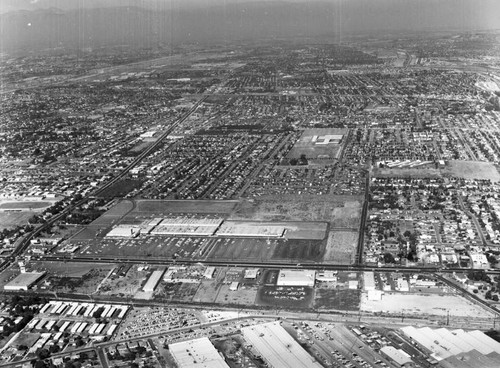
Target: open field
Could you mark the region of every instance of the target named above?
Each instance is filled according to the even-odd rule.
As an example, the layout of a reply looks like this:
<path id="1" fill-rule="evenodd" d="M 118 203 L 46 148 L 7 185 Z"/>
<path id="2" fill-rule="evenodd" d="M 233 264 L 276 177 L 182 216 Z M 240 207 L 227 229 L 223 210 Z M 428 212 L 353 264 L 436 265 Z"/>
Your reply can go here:
<path id="1" fill-rule="evenodd" d="M 216 280 L 203 280 L 200 285 L 197 291 L 192 300 L 195 302 L 207 303 L 211 303 L 215 302 L 215 298 L 217 297 L 218 291 L 221 286 Z"/>
<path id="2" fill-rule="evenodd" d="M 135 208 L 135 203 L 130 200 L 121 200 L 107 211 L 91 223 L 90 226 L 104 228 L 110 227 L 115 224 L 119 221 L 131 211 Z"/>
<path id="3" fill-rule="evenodd" d="M 141 180 L 127 179 L 123 179 L 114 184 L 107 188 L 99 194 L 99 197 L 110 198 L 123 197 L 136 188 L 141 186 L 143 182 Z"/>
<path id="4" fill-rule="evenodd" d="M 270 306 L 282 309 L 303 309 L 312 308 L 314 297 L 314 289 L 310 287 L 277 286 L 264 286 L 259 289 L 255 303 L 256 305 Z"/>
<path id="5" fill-rule="evenodd" d="M 422 293 L 414 294 L 390 293 L 387 292 L 382 295 L 382 300 L 378 301 L 369 301 L 367 297 L 367 293 L 362 293 L 361 300 L 361 310 L 367 312 L 383 312 L 393 314 L 401 314 L 419 316 L 447 316 L 447 315 L 459 317 L 475 316 L 494 317 L 492 313 L 473 303 L 466 299 L 456 295 L 420 294 Z"/>
<path id="6" fill-rule="evenodd" d="M 448 162 L 446 167 L 442 169 L 438 169 L 430 167 L 415 168 L 387 169 L 388 168 L 374 170 L 374 177 L 391 177 L 396 176 L 438 178 L 444 176 L 450 176 L 468 179 L 477 179 L 490 180 L 494 182 L 500 182 L 500 174 L 497 168 L 493 163 L 476 161 L 456 161 L 452 160 Z"/>
<path id="7" fill-rule="evenodd" d="M 236 201 L 210 200 L 137 200 L 137 206 L 133 213 L 145 213 L 159 215 L 173 213 L 207 213 L 228 214 L 231 212 L 238 202 Z"/>
<path id="8" fill-rule="evenodd" d="M 132 266 L 126 274 L 125 276 L 119 277 L 108 277 L 101 285 L 99 289 L 99 294 L 115 296 L 127 297 L 131 297 L 137 293 L 140 290 L 141 286 L 149 273 L 149 271 L 138 271 L 136 266 Z"/>
<path id="9" fill-rule="evenodd" d="M 210 247 L 210 251 L 207 256 L 208 259 L 218 259 L 259 260 L 263 260 L 270 259 L 278 243 L 284 242 L 283 240 L 269 239 L 233 238 L 220 238 L 211 240 Z"/>
<path id="10" fill-rule="evenodd" d="M 197 293 L 200 284 L 196 283 L 165 283 L 162 280 L 155 290 L 155 298 L 158 299 L 174 300 L 184 302 L 191 302 Z"/>
<path id="11" fill-rule="evenodd" d="M 274 221 L 330 221 L 334 219 L 334 214 L 341 215 L 343 210 L 348 207 L 355 207 L 354 204 L 358 203 L 358 207 L 361 206 L 360 202 L 363 198 L 343 196 L 316 196 L 320 198 L 308 199 L 299 199 L 294 196 L 285 200 L 267 199 L 263 200 L 241 201 L 228 219 L 235 220 Z M 336 208 L 340 209 L 335 212 Z"/>
<path id="12" fill-rule="evenodd" d="M 316 240 L 289 240 L 285 241 L 279 242 L 273 254 L 272 259 L 279 260 L 308 261 L 321 261 L 324 251 L 324 242 Z"/>
<path id="13" fill-rule="evenodd" d="M 258 290 L 258 286 L 244 286 L 240 285 L 237 291 L 231 291 L 228 284 L 224 284 L 220 286 L 217 294 L 216 303 L 223 304 L 231 304 L 250 305 L 254 305 Z"/>
<path id="14" fill-rule="evenodd" d="M 314 305 L 316 309 L 333 310 L 338 310 L 355 311 L 359 310 L 361 293 L 359 290 L 339 289 L 332 288 L 322 285 L 315 289 L 315 298 Z"/>
<path id="15" fill-rule="evenodd" d="M 4 202 L 0 202 L 0 210 L 18 210 L 23 211 L 27 210 L 29 211 L 34 210 L 38 210 L 46 208 L 51 206 L 53 202 L 41 201 L 6 201 Z"/>
<path id="16" fill-rule="evenodd" d="M 95 268 L 105 269 L 109 271 L 116 266 L 113 264 L 102 264 L 96 265 L 88 263 L 68 262 L 37 262 L 34 264 L 36 269 L 46 271 L 50 274 L 53 275 L 78 278 L 83 276 Z"/>
<path id="17" fill-rule="evenodd" d="M 342 264 L 351 264 L 354 260 L 357 248 L 359 233 L 352 231 L 330 231 L 328 235 L 325 253 L 323 258 L 323 262 Z"/>
<path id="18" fill-rule="evenodd" d="M 331 217 L 332 217 L 332 221 L 330 222 L 331 228 L 343 228 L 354 229 L 358 230 L 360 225 L 362 208 L 362 205 L 360 201 L 352 201 L 344 203 L 346 204 L 342 207 L 337 207 L 333 209 Z"/>
<path id="19" fill-rule="evenodd" d="M 462 178 L 469 179 L 488 179 L 495 182 L 500 182 L 500 174 L 496 166 L 492 163 L 487 162 L 467 161 L 449 161 L 448 165 L 443 171 L 443 173 Z"/>
<path id="20" fill-rule="evenodd" d="M 28 211 L 6 212 L 0 211 L 0 230 L 6 229 L 13 228 L 20 225 L 22 226 L 28 224 L 28 220 L 37 213 L 33 211 Z"/>

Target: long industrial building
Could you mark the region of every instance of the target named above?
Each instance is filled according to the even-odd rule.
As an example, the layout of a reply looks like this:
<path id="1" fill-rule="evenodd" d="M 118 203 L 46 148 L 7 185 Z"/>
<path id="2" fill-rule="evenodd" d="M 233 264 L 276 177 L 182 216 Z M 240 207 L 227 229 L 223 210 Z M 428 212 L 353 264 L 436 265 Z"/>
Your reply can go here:
<path id="1" fill-rule="evenodd" d="M 225 237 L 242 237 L 265 238 L 278 238 L 283 237 L 285 231 L 285 227 L 281 225 L 274 225 L 267 223 L 251 222 L 247 222 L 225 221 L 220 227 L 215 234 L 216 236 Z"/>
<path id="2" fill-rule="evenodd" d="M 432 329 L 428 327 L 420 328 L 416 328 L 412 326 L 407 326 L 400 330 L 411 340 L 419 345 L 423 350 L 427 351 L 434 360 L 438 362 L 444 360 L 456 367 L 500 367 L 500 344 L 482 332 L 477 330 L 467 332 L 461 329 L 455 330 L 449 330 L 444 328 L 436 329 Z"/>
<path id="3" fill-rule="evenodd" d="M 229 367 L 207 337 L 171 344 L 169 346 L 169 350 L 179 367 L 180 368 L 229 368 Z"/>
<path id="4" fill-rule="evenodd" d="M 294 340 L 277 321 L 258 325 L 245 327 L 241 329 L 244 337 L 261 355 L 264 360 L 268 363 L 270 367 L 277 368 L 318 368 L 323 367 L 315 359 Z"/>
<path id="5" fill-rule="evenodd" d="M 156 287 L 161 279 L 165 270 L 156 270 L 151 274 L 143 288 L 144 293 L 145 292 L 153 292 Z"/>

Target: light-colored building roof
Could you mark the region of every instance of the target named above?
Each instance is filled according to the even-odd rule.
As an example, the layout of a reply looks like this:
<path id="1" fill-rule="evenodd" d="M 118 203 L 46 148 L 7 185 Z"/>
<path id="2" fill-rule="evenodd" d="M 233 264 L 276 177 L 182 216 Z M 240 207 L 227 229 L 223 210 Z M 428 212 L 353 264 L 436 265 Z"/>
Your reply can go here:
<path id="1" fill-rule="evenodd" d="M 257 268 L 253 268 L 251 269 L 246 269 L 244 274 L 244 278 L 247 279 L 255 279 L 257 276 L 258 270 Z"/>
<path id="2" fill-rule="evenodd" d="M 380 349 L 381 352 L 387 356 L 392 360 L 401 366 L 412 362 L 411 357 L 407 353 L 400 349 L 397 349 L 392 346 L 385 346 Z"/>
<path id="3" fill-rule="evenodd" d="M 401 329 L 405 334 L 410 337 L 428 350 L 432 352 L 431 356 L 437 360 L 447 359 L 454 356 L 475 351 L 483 355 L 488 355 L 493 353 L 500 354 L 500 344 L 482 332 L 477 330 L 468 332 L 460 329 L 451 331 L 443 328 L 434 330 L 428 327 L 418 329 L 412 326 L 408 326 Z"/>
<path id="4" fill-rule="evenodd" d="M 266 223 L 250 222 L 237 222 L 225 221 L 218 230 L 215 235 L 218 236 L 231 236 L 254 237 L 282 237 L 285 231 L 285 227 L 280 225 L 274 225 Z"/>
<path id="5" fill-rule="evenodd" d="M 143 291 L 148 292 L 153 292 L 161 278 L 163 276 L 164 270 L 156 270 L 151 274 L 143 288 Z"/>
<path id="6" fill-rule="evenodd" d="M 229 367 L 212 344 L 208 338 L 204 337 L 198 339 L 181 342 L 169 345 L 169 350 L 178 364 L 179 368 L 229 368 Z"/>
<path id="7" fill-rule="evenodd" d="M 17 276 L 11 281 L 4 285 L 4 290 L 26 290 L 39 280 L 39 279 L 45 275 L 45 272 L 25 272 L 27 273 L 22 273 Z"/>
<path id="8" fill-rule="evenodd" d="M 287 285 L 291 286 L 295 285 L 299 286 L 308 285 L 314 285 L 315 279 L 315 270 L 286 269 L 282 269 L 279 273 L 277 283 L 277 285 Z"/>
<path id="9" fill-rule="evenodd" d="M 109 232 L 106 235 L 106 237 L 134 237 L 138 235 L 142 229 L 138 226 L 126 225 L 118 225 L 118 226 L 114 228 Z"/>
<path id="10" fill-rule="evenodd" d="M 245 327 L 241 329 L 244 337 L 262 356 L 265 361 L 273 368 L 316 368 L 323 367 L 305 350 L 282 328 L 278 322 L 272 322 L 259 325 Z"/>

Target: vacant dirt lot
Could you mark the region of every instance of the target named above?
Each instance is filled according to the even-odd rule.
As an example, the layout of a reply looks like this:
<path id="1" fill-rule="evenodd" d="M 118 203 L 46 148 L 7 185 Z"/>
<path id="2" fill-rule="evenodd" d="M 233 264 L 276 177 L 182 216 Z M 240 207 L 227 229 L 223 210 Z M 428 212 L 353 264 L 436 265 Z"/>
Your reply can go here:
<path id="1" fill-rule="evenodd" d="M 323 262 L 343 264 L 350 264 L 354 262 L 356 252 L 358 243 L 358 233 L 353 231 L 329 231 L 325 254 L 323 258 Z"/>
<path id="2" fill-rule="evenodd" d="M 361 302 L 361 310 L 368 312 L 384 312 L 392 314 L 397 314 L 414 315 L 418 316 L 423 315 L 446 316 L 448 312 L 450 316 L 462 317 L 473 316 L 489 316 L 493 317 L 493 314 L 474 304 L 466 299 L 456 295 L 419 294 L 407 294 L 387 292 L 382 295 L 382 300 L 378 301 L 369 301 L 367 297 L 367 293 L 362 293 Z"/>

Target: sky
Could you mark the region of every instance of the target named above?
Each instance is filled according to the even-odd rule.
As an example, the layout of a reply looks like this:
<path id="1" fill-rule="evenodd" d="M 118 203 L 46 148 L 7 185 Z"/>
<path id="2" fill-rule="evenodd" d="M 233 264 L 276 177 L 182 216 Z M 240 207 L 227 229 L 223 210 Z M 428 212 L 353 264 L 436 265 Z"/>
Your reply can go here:
<path id="1" fill-rule="evenodd" d="M 500 29 L 500 0 L 0 0 L 0 47 L 52 47 L 77 43 L 83 45 L 96 45 L 134 42 L 139 43 L 190 42 L 224 40 L 262 39 L 272 37 L 312 37 L 335 34 L 336 38 L 349 34 L 383 32 L 396 34 L 400 31 L 418 32 L 423 31 L 448 31 L 469 32 L 479 30 Z"/>

